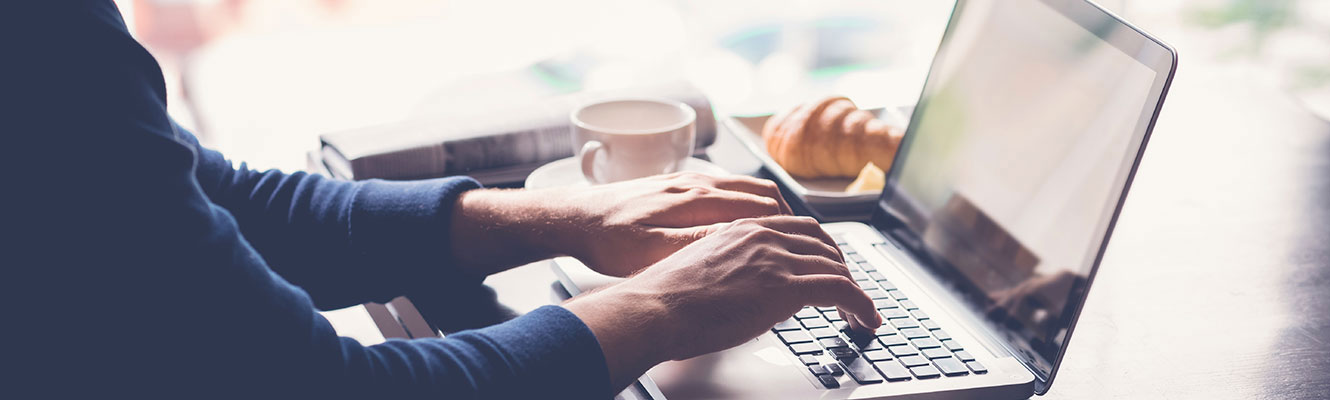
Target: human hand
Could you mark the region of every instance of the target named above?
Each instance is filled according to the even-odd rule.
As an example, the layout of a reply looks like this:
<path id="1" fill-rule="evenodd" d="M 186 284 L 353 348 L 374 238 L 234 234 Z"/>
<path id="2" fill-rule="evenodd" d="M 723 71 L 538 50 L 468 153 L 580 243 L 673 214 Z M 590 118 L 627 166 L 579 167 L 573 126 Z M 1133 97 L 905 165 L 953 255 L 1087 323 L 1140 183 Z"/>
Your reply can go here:
<path id="1" fill-rule="evenodd" d="M 739 219 L 792 213 L 773 182 L 742 175 L 726 176 L 712 176 L 694 173 L 677 173 L 582 188 L 564 189 L 549 193 L 549 200 L 565 208 L 559 221 L 556 251 L 575 257 L 594 270 L 611 276 L 628 276 L 718 229 L 722 224 Z"/>
<path id="2" fill-rule="evenodd" d="M 736 346 L 760 334 L 806 305 L 835 306 L 843 310 L 851 329 L 874 329 L 882 324 L 870 298 L 853 281 L 834 242 L 812 218 L 779 216 L 742 220 L 716 227 L 714 231 L 621 283 L 570 300 L 564 306 L 582 319 L 601 342 L 615 388 L 622 388 L 653 365 L 666 360 L 679 360 Z"/>
<path id="3" fill-rule="evenodd" d="M 791 213 L 773 182 L 745 176 L 716 177 L 692 173 L 676 173 L 602 185 L 528 190 L 475 190 L 464 193 L 457 202 L 452 215 L 451 252 L 455 264 L 472 275 L 484 276 L 515 266 L 558 255 L 569 255 L 577 258 L 595 270 L 612 276 L 628 276 L 717 229 L 719 224 L 742 218 Z"/>

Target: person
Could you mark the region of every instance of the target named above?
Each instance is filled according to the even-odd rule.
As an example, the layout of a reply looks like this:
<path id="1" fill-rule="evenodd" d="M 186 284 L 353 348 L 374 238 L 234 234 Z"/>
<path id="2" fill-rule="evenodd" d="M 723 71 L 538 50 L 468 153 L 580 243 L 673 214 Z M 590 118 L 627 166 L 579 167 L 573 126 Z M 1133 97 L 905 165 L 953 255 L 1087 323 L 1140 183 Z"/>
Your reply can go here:
<path id="1" fill-rule="evenodd" d="M 731 347 L 753 338 L 806 305 L 839 307 L 853 328 L 877 327 L 882 323 L 871 302 L 850 278 L 835 244 L 811 218 L 792 216 L 772 182 L 751 178 L 676 174 L 578 189 L 490 190 L 465 177 L 406 182 L 333 180 L 314 175 L 253 170 L 205 147 L 167 116 L 163 80 L 157 63 L 130 35 L 112 1 L 39 1 L 6 4 L 4 89 L 10 191 L 6 197 L 6 298 L 12 306 L 7 321 L 6 391 L 20 398 L 97 396 L 263 398 L 373 397 L 500 398 L 608 398 L 660 361 L 682 359 Z M 621 283 L 493 326 L 432 339 L 392 340 L 369 347 L 338 336 L 318 311 L 424 292 L 448 292 L 479 285 L 487 274 L 560 254 L 573 255 L 601 273 L 632 277 Z M 467 298 L 449 303 L 458 312 L 466 312 Z"/>

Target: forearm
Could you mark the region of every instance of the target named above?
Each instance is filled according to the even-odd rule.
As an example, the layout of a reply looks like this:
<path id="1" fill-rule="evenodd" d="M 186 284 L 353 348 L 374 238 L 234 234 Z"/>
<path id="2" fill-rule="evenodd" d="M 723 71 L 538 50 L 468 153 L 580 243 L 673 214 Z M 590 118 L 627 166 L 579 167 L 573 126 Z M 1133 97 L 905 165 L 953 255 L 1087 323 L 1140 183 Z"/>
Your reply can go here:
<path id="1" fill-rule="evenodd" d="M 560 191 L 556 189 L 542 190 L 512 190 L 488 189 L 470 191 L 463 194 L 452 211 L 451 224 L 451 253 L 458 268 L 474 276 L 485 276 L 527 263 L 571 253 L 569 236 L 575 227 L 583 224 L 576 213 L 559 199 Z"/>

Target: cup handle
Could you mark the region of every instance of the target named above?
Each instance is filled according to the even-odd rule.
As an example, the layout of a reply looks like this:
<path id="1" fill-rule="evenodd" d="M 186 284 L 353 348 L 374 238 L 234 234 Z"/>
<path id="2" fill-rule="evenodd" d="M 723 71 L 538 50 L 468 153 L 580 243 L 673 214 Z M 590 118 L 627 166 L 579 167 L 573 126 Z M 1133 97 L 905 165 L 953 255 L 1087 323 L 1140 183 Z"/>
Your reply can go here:
<path id="1" fill-rule="evenodd" d="M 596 140 L 588 140 L 582 147 L 579 152 L 579 156 L 582 172 L 584 176 L 590 183 L 595 184 L 600 183 L 595 175 L 594 166 L 595 155 L 604 148 L 604 144 Z"/>

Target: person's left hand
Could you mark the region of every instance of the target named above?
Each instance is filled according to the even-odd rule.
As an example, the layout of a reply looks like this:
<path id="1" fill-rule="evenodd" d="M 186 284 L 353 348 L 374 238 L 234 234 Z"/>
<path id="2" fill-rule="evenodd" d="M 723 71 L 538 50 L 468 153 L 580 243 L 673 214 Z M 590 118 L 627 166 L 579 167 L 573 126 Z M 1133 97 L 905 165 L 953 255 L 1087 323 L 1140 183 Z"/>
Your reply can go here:
<path id="1" fill-rule="evenodd" d="M 776 186 L 772 181 L 740 175 L 718 177 L 694 173 L 677 173 L 614 183 L 580 188 L 554 189 L 549 201 L 561 202 L 560 222 L 559 252 L 575 257 L 596 271 L 613 276 L 629 276 L 712 232 L 722 224 L 743 218 L 792 214 Z"/>
<path id="2" fill-rule="evenodd" d="M 712 232 L 722 224 L 739 219 L 792 213 L 773 182 L 741 175 L 718 177 L 692 173 L 677 173 L 602 185 L 523 190 L 483 189 L 464 192 L 456 202 L 451 220 L 451 253 L 457 266 L 473 276 L 484 276 L 516 266 L 559 255 L 574 256 L 596 271 L 613 276 L 629 276 Z"/>

